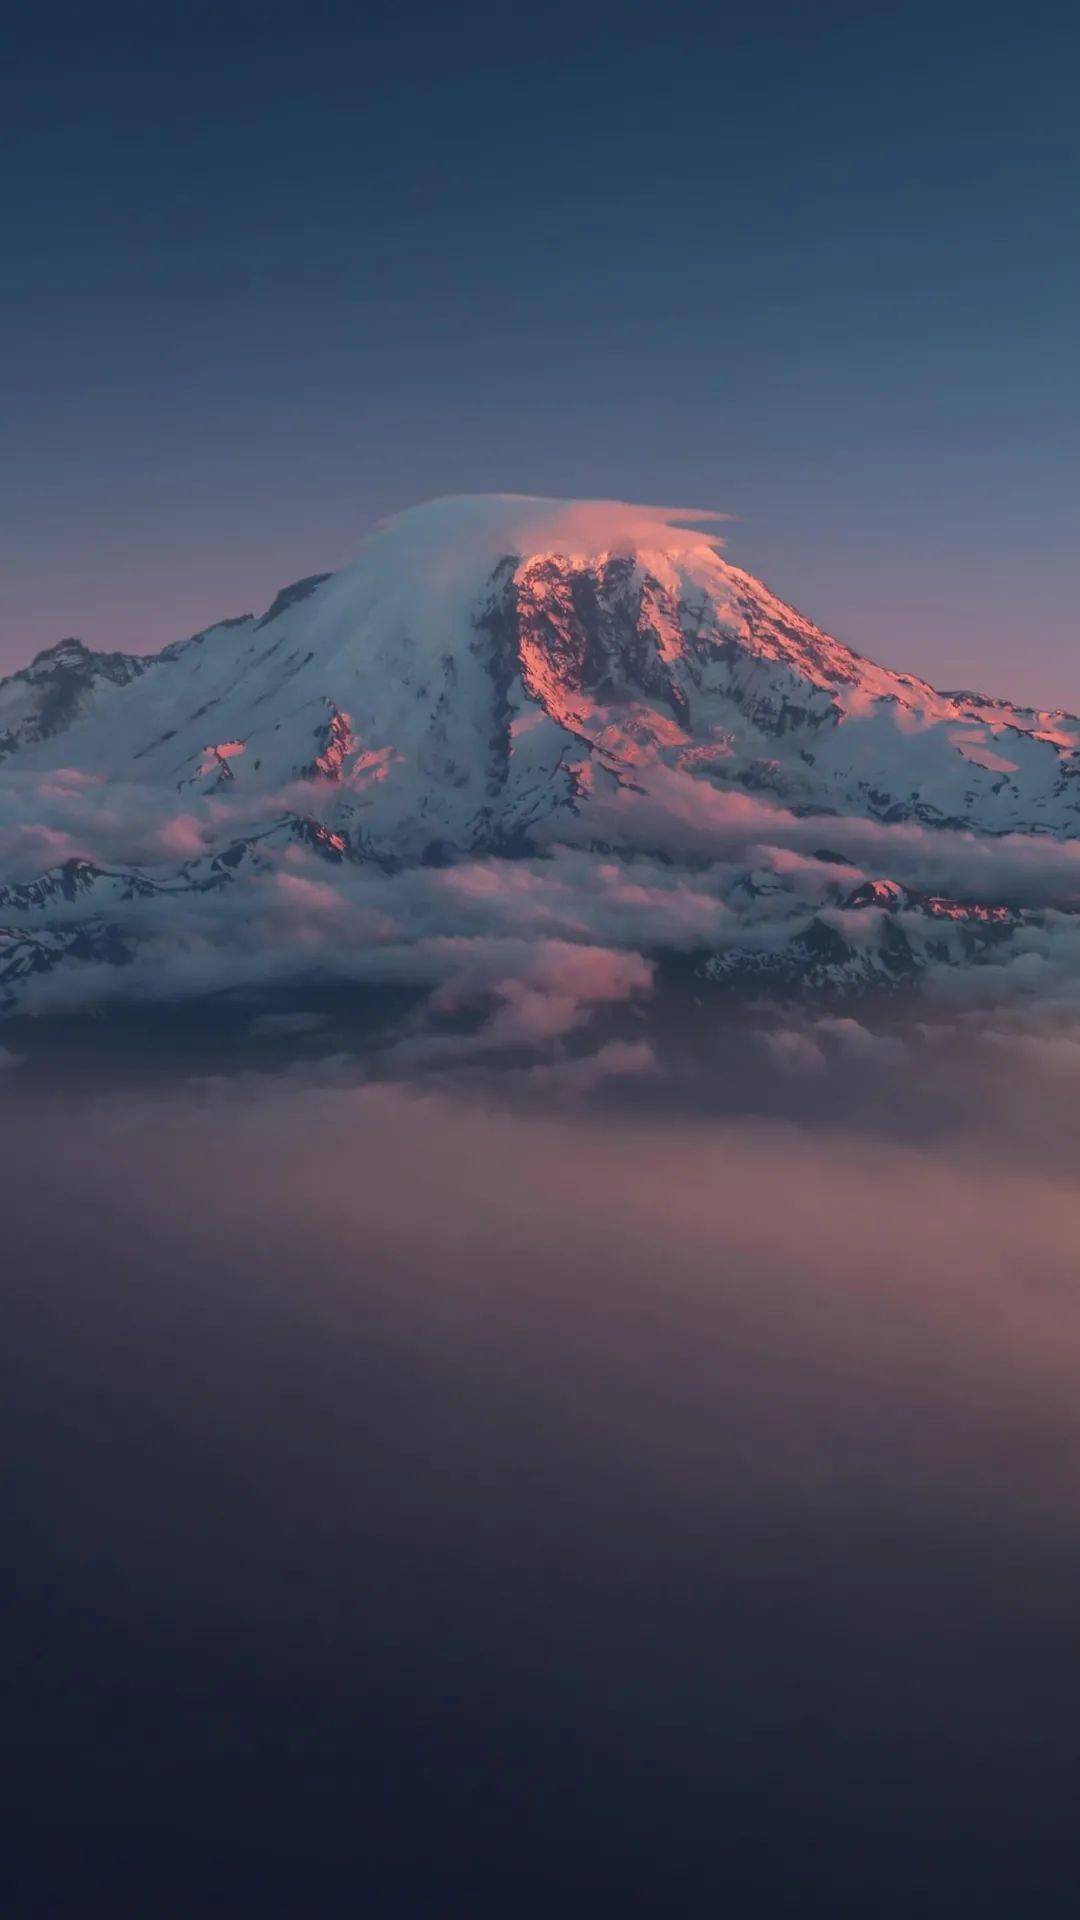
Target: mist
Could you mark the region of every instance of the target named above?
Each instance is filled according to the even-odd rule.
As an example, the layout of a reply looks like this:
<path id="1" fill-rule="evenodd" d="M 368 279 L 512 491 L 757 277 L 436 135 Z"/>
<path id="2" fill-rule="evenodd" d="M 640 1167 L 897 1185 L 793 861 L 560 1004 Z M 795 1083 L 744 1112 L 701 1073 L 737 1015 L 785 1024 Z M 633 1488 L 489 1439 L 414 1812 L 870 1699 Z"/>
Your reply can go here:
<path id="1" fill-rule="evenodd" d="M 4 1456 L 17 1463 L 11 1580 L 18 1833 L 6 1870 L 11 1910 L 60 1914 L 234 1910 L 242 1897 L 265 1913 L 684 1912 L 706 1898 L 748 1914 L 844 1912 L 1068 1911 L 1076 1766 L 1080 1304 L 1067 1076 L 1024 1053 L 965 1078 L 912 1054 L 858 1063 L 827 1035 L 811 1072 L 758 1051 L 713 1102 L 651 1074 L 555 1084 L 531 1077 L 373 1086 L 339 1057 L 272 1072 L 39 1087 L 18 1064 L 0 1078 L 3 1208 L 11 1277 L 4 1410 Z"/>

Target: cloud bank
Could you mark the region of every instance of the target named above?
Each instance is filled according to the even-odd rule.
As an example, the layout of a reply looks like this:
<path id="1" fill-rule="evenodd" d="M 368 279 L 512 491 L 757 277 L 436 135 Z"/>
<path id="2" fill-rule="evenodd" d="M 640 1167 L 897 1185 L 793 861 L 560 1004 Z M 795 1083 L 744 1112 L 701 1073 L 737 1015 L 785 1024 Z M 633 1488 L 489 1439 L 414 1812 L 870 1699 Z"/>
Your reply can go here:
<path id="1" fill-rule="evenodd" d="M 162 1007 L 228 995 L 264 998 L 271 1019 L 283 996 L 327 989 L 394 989 L 410 998 L 411 1013 L 382 1036 L 380 1071 L 408 1076 L 473 1065 L 537 1068 L 540 1084 L 597 1085 L 607 1064 L 669 1071 L 672 994 L 704 1004 L 703 1022 L 732 1022 L 725 982 L 761 983 L 741 1024 L 765 1030 L 764 1049 L 774 1067 L 805 1077 L 838 1062 L 888 1069 L 898 1050 L 983 1039 L 998 1061 L 1040 1045 L 1067 1071 L 1080 1030 L 1080 843 L 1018 833 L 1000 836 L 799 813 L 749 794 L 724 791 L 674 769 L 656 768 L 647 794 L 616 791 L 589 809 L 589 844 L 574 845 L 572 817 L 558 840 L 516 859 L 472 855 L 403 868 L 340 857 L 331 829 L 318 821 L 326 786 L 312 780 L 245 800 L 105 783 L 68 770 L 0 773 L 0 848 L 11 883 L 0 891 L 0 967 L 8 966 L 8 1010 L 22 1019 L 107 1006 Z M 827 962 L 804 994 L 786 959 L 815 941 L 845 955 L 832 991 Z M 888 972 L 887 948 L 901 939 L 913 963 L 899 980 Z M 93 866 L 86 883 L 66 883 L 64 861 Z"/>

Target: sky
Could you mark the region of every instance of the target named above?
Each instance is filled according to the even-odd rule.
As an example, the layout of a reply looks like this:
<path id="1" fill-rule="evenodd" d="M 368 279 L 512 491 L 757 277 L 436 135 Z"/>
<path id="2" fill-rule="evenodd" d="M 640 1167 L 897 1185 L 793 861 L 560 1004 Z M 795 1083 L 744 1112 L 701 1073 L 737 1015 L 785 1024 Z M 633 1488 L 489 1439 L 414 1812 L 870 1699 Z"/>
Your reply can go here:
<path id="1" fill-rule="evenodd" d="M 150 650 L 227 615 L 265 606 L 285 581 L 345 563 L 384 514 L 446 492 L 504 491 L 695 504 L 731 513 L 727 552 L 840 637 L 896 667 L 1041 703 L 1080 706 L 1080 560 L 1076 537 L 1080 388 L 1076 351 L 1080 33 L 1070 8 L 845 4 L 567 6 L 158 6 L 24 12 L 3 83 L 0 346 L 4 365 L 0 670 L 73 632 L 95 645 Z"/>

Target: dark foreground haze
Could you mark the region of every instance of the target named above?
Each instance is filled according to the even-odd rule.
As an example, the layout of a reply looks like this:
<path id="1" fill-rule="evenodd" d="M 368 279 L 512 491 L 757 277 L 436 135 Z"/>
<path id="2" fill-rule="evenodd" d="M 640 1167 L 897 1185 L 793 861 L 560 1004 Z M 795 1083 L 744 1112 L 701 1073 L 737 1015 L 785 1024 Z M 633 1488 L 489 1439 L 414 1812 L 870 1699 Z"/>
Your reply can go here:
<path id="1" fill-rule="evenodd" d="M 992 1085 L 952 1073 L 946 1126 L 941 1085 L 895 1056 L 855 1062 L 864 1104 L 788 1047 L 788 1112 L 656 1098 L 602 1111 L 451 1093 L 264 1074 L 168 1085 L 39 1087 L 25 1063 L 0 1075 L 0 1178 L 9 1279 L 2 1448 L 13 1470 L 7 1719 L 17 1761 L 1 1908 L 6 1916 L 397 1915 L 1042 1915 L 1074 1911 L 1080 1664 L 1078 1203 L 1071 1057 L 998 1056 Z"/>

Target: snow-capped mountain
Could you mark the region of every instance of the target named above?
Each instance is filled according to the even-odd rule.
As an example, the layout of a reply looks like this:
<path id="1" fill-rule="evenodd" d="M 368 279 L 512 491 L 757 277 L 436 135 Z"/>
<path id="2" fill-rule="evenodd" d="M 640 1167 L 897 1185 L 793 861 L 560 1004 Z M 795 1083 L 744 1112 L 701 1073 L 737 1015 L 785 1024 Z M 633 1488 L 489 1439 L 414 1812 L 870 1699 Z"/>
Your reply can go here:
<path id="1" fill-rule="evenodd" d="M 1080 720 L 960 693 L 939 693 L 917 677 L 883 670 L 827 635 L 722 556 L 713 540 L 649 515 L 628 534 L 570 506 L 503 499 L 457 499 L 411 510 L 370 541 L 354 566 L 286 588 L 263 615 L 229 619 L 148 659 L 93 653 L 67 640 L 0 685 L 0 753 L 28 769 L 73 765 L 86 773 L 194 794 L 269 791 L 311 779 L 335 785 L 334 816 L 397 858 L 419 857 L 433 838 L 475 850 L 559 830 L 559 815 L 587 813 L 591 796 L 646 782 L 651 767 L 671 768 L 718 785 L 759 791 L 801 808 L 978 828 L 1072 834 L 1080 821 Z"/>
<path id="2" fill-rule="evenodd" d="M 877 666 L 826 634 L 725 557 L 699 514 L 498 496 L 446 500 L 402 514 L 371 538 L 352 567 L 287 587 L 262 615 L 228 619 L 149 658 L 95 653 L 69 639 L 0 684 L 0 779 L 19 829 L 0 830 L 0 982 L 15 999 L 27 977 L 53 972 L 65 958 L 131 959 L 147 940 L 199 940 L 197 904 L 250 882 L 253 912 L 269 877 L 318 870 L 388 875 L 469 862 L 536 861 L 561 846 L 632 861 L 726 864 L 723 940 L 703 940 L 702 977 L 864 985 L 975 959 L 1022 931 L 1041 902 L 985 890 L 985 860 L 978 891 L 921 870 L 911 842 L 885 830 L 918 829 L 923 850 L 1017 835 L 1067 842 L 1080 833 L 1080 719 L 952 692 Z M 65 801 L 51 841 L 66 857 L 34 867 L 26 812 L 58 803 Z M 848 835 L 838 855 L 810 843 Z M 757 845 L 787 845 L 782 860 Z"/>

